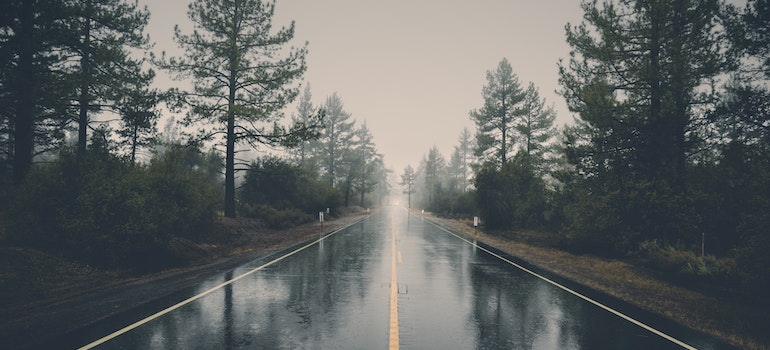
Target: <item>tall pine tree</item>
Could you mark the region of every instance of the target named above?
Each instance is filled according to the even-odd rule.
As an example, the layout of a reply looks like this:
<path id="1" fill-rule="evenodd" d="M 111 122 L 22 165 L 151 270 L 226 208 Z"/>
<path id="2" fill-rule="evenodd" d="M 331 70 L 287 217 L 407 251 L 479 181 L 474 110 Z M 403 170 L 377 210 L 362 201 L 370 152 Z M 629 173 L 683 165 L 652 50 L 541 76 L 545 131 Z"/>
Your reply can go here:
<path id="1" fill-rule="evenodd" d="M 668 184 L 681 190 L 684 184 L 686 161 L 692 146 L 688 137 L 700 108 L 711 101 L 708 95 L 702 93 L 709 81 L 722 71 L 725 63 L 721 55 L 724 50 L 718 31 L 719 2 L 715 0 L 635 1 L 607 1 L 600 7 L 596 1 L 583 2 L 584 22 L 577 26 L 567 25 L 567 42 L 572 48 L 568 65 L 560 64 L 560 80 L 565 97 L 571 110 L 578 113 L 581 119 L 595 129 L 593 144 L 597 147 L 607 143 L 601 138 L 612 138 L 613 148 L 603 150 L 625 158 L 634 175 Z M 606 162 L 592 162 L 603 167 Z"/>
<path id="2" fill-rule="evenodd" d="M 154 76 L 153 72 L 143 70 L 143 59 L 134 58 L 131 50 L 148 50 L 149 40 L 143 32 L 149 18 L 148 9 L 139 9 L 136 2 L 129 3 L 124 0 L 85 0 L 71 3 L 67 44 L 71 61 L 78 62 L 71 67 L 71 73 L 77 89 L 77 96 L 72 96 L 78 111 L 77 121 L 78 129 L 78 149 L 81 153 L 85 151 L 92 114 L 107 110 L 118 111 L 118 105 L 136 87 L 145 88 L 149 85 Z"/>
<path id="3" fill-rule="evenodd" d="M 514 152 L 515 139 L 513 133 L 515 120 L 521 116 L 521 107 L 525 94 L 520 85 L 518 78 L 507 59 L 503 59 L 494 71 L 487 71 L 487 83 L 482 90 L 484 104 L 481 109 L 470 111 L 470 117 L 477 125 L 477 154 L 491 160 L 495 160 L 501 168 L 509 158 L 509 154 Z"/>
<path id="4" fill-rule="evenodd" d="M 244 142 L 254 147 L 263 144 L 297 144 L 300 140 L 313 134 L 316 121 L 313 117 L 308 124 L 298 123 L 287 129 L 277 122 L 282 118 L 281 110 L 298 96 L 297 82 L 306 70 L 305 62 L 306 46 L 285 48 L 294 36 L 294 23 L 277 31 L 273 32 L 272 21 L 276 1 L 244 0 L 195 0 L 189 5 L 188 16 L 195 26 L 191 34 L 183 34 L 177 25 L 174 38 L 185 52 L 183 57 L 161 62 L 161 66 L 179 74 L 179 78 L 190 78 L 194 88 L 186 93 L 186 100 L 191 108 L 186 118 L 187 123 L 201 125 L 200 138 L 210 139 L 217 135 L 223 135 L 225 146 L 225 217 L 236 217 L 235 192 L 235 156 L 237 143 Z"/>
<path id="5" fill-rule="evenodd" d="M 516 120 L 515 127 L 519 134 L 521 150 L 529 156 L 535 167 L 541 175 L 546 171 L 550 146 L 549 142 L 555 137 L 556 133 L 554 126 L 554 122 L 556 118 L 556 114 L 553 107 L 545 107 L 545 99 L 541 99 L 538 91 L 534 84 L 530 83 L 525 93 L 525 97 L 522 106 L 522 114 L 520 119 Z"/>
<path id="6" fill-rule="evenodd" d="M 325 177 L 332 187 L 337 187 L 338 182 L 342 179 L 343 175 L 340 170 L 346 154 L 345 154 L 350 148 L 353 135 L 354 121 L 350 120 L 352 115 L 344 109 L 344 105 L 341 98 L 334 92 L 332 95 L 328 96 L 322 108 L 325 113 L 322 132 L 318 140 L 312 143 L 314 147 L 314 153 L 319 161 L 321 169 L 325 172 Z"/>
<path id="7" fill-rule="evenodd" d="M 692 134 L 705 109 L 713 102 L 709 85 L 726 65 L 723 42 L 719 29 L 719 1 L 670 0 L 604 1 L 583 1 L 584 21 L 578 26 L 566 25 L 567 41 L 572 48 L 568 64 L 560 63 L 561 92 L 572 111 L 579 113 L 578 125 L 567 133 L 567 155 L 582 174 L 587 191 L 592 197 L 582 209 L 576 210 L 575 222 L 584 224 L 575 230 L 607 235 L 599 239 L 604 243 L 613 242 L 615 249 L 628 249 L 639 240 L 652 239 L 675 241 L 682 237 L 696 237 L 692 231 L 697 230 L 697 218 L 692 211 L 691 196 L 687 196 L 687 177 L 688 157 L 694 152 Z M 610 208 L 603 212 L 595 212 L 597 204 Z"/>
<path id="8" fill-rule="evenodd" d="M 56 147 L 63 138 L 63 130 L 68 121 L 69 98 L 72 94 L 72 80 L 67 78 L 67 57 L 61 48 L 67 44 L 66 36 L 68 32 L 67 20 L 70 12 L 62 1 L 38 1 L 8 0 L 0 8 L 0 167 L 10 170 L 8 176 L 15 185 L 21 182 L 32 165 L 33 158 L 36 154 Z"/>

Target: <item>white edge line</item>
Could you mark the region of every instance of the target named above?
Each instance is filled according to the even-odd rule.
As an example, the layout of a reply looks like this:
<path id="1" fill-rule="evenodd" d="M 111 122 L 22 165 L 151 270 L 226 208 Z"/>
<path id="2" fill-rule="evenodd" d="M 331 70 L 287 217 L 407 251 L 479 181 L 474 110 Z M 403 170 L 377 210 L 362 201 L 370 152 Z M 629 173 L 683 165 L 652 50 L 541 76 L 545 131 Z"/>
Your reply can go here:
<path id="1" fill-rule="evenodd" d="M 314 245 L 331 236 L 341 231 L 362 221 L 363 218 L 345 226 L 328 233 L 317 239 L 297 249 L 275 259 L 216 286 L 167 308 L 149 316 L 88 344 L 77 349 L 84 350 L 91 349 L 134 329 L 181 307 L 205 296 L 221 288 L 231 284 L 245 277 L 283 260 Z"/>
<path id="2" fill-rule="evenodd" d="M 693 347 L 646 324 L 622 313 L 584 295 L 552 280 L 493 252 L 483 247 L 477 245 L 477 248 L 515 267 L 526 272 L 586 301 L 607 311 L 648 331 L 653 333 L 669 341 L 686 349 L 693 350 L 697 350 L 697 348 Z M 474 243 L 460 236 L 441 226 L 429 219 L 428 222 L 455 237 L 469 244 Z"/>

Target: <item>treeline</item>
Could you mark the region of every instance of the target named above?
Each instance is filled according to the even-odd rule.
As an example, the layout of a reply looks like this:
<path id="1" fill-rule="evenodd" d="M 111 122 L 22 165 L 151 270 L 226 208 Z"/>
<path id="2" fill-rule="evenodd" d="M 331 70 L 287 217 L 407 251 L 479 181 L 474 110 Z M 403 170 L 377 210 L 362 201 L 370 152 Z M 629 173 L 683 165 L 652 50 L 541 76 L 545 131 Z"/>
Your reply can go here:
<path id="1" fill-rule="evenodd" d="M 752 0 L 742 9 L 720 1 L 674 1 L 583 2 L 583 22 L 566 26 L 566 38 L 571 48 L 570 59 L 559 62 L 560 92 L 576 116 L 575 122 L 555 133 L 552 110 L 544 106 L 531 85 L 524 90 L 506 59 L 487 75 L 487 83 L 482 90 L 485 105 L 469 114 L 476 124 L 472 188 L 454 192 L 451 200 L 435 200 L 451 188 L 455 172 L 432 148 L 416 171 L 409 166 L 402 175 L 404 192 L 424 199 L 421 205 L 437 212 L 478 216 L 490 228 L 550 231 L 557 234 L 560 246 L 579 252 L 630 258 L 679 277 L 760 297 L 770 286 L 770 230 L 770 87 L 770 39 L 770 1 Z M 433 169 L 445 169 L 437 182 Z"/>
<path id="2" fill-rule="evenodd" d="M 313 106 L 311 88 L 307 86 L 298 102 L 297 110 L 292 117 L 296 123 L 306 123 L 313 110 L 322 110 L 324 115 L 319 133 L 315 138 L 299 142 L 295 147 L 288 149 L 285 158 L 267 157 L 252 162 L 247 171 L 240 193 L 242 215 L 265 219 L 272 227 L 281 228 L 316 219 L 319 211 L 336 215 L 336 208 L 353 206 L 368 207 L 382 205 L 390 190 L 383 156 L 378 152 L 370 131 L 365 123 L 357 126 L 350 113 L 345 110 L 342 100 L 336 93 L 329 95 L 319 109 Z"/>
<path id="3" fill-rule="evenodd" d="M 3 243 L 33 247 L 100 266 L 151 269 L 177 263 L 185 258 L 181 250 L 193 240 L 203 239 L 221 217 L 235 217 L 238 213 L 263 219 L 272 227 L 287 227 L 312 220 L 319 211 L 344 205 L 370 205 L 387 191 L 384 166 L 366 126 L 354 126 L 336 94 L 321 108 L 313 109 L 308 88 L 290 125 L 283 122 L 283 111 L 299 97 L 307 48 L 288 46 L 294 35 L 294 24 L 279 29 L 272 24 L 275 2 L 244 0 L 223 4 L 205 0 L 192 1 L 187 14 L 196 32 L 175 31 L 175 40 L 183 52 L 178 58 L 152 54 L 148 36 L 143 32 L 151 13 L 131 1 L 34 1 L 8 0 L 0 5 L 0 238 Z M 265 146 L 283 153 L 298 149 L 296 158 L 243 159 L 237 155 Z M 156 69 L 162 69 L 184 84 L 164 92 L 152 87 Z M 161 134 L 157 126 L 162 110 L 181 116 L 179 124 L 172 119 Z M 237 183 L 238 170 L 245 174 Z"/>

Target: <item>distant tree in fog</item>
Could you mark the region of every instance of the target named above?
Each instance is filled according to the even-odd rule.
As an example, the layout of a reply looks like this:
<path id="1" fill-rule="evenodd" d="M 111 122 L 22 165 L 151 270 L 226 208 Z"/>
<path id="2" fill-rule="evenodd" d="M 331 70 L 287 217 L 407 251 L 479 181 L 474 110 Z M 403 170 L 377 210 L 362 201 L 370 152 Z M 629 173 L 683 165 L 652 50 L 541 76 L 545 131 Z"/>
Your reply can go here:
<path id="1" fill-rule="evenodd" d="M 468 181 L 471 169 L 470 168 L 473 153 L 472 148 L 472 136 L 470 132 L 467 128 L 464 128 L 458 139 L 458 145 L 454 147 L 454 150 L 450 158 L 447 170 L 449 179 L 449 190 L 454 191 L 465 192 L 468 188 Z"/>
<path id="2" fill-rule="evenodd" d="M 432 205 L 436 196 L 436 193 L 442 189 L 442 178 L 445 170 L 446 164 L 445 160 L 436 146 L 432 146 L 424 160 L 424 171 L 426 191 L 427 191 L 428 206 Z"/>
<path id="3" fill-rule="evenodd" d="M 373 137 L 365 122 L 359 128 L 354 131 L 355 139 L 354 145 L 352 151 L 353 157 L 357 159 L 353 172 L 355 175 L 352 182 L 352 186 L 354 191 L 359 194 L 359 205 L 364 208 L 364 198 L 367 193 L 371 192 L 376 188 L 377 184 L 380 179 L 376 177 L 380 168 L 384 167 L 383 159 L 381 154 L 377 153 L 376 147 L 373 141 Z"/>
<path id="4" fill-rule="evenodd" d="M 403 193 L 408 195 L 408 208 L 411 208 L 411 195 L 415 193 L 416 175 L 414 169 L 409 165 L 407 165 L 404 170 L 404 172 L 401 176 L 401 180 L 400 185 L 404 187 Z"/>
<path id="5" fill-rule="evenodd" d="M 326 112 L 323 124 L 323 129 L 316 143 L 314 142 L 314 152 L 319 162 L 319 164 L 331 186 L 335 187 L 337 183 L 341 178 L 340 169 L 344 160 L 345 152 L 350 148 L 353 135 L 354 121 L 350 120 L 351 116 L 344 108 L 342 99 L 335 93 L 327 98 L 322 108 Z"/>
<path id="6" fill-rule="evenodd" d="M 320 115 L 321 111 L 316 111 L 312 102 L 312 94 L 310 84 L 307 84 L 298 102 L 296 113 L 292 115 L 292 121 L 295 123 L 301 123 L 307 125 L 310 123 L 313 115 Z M 292 151 L 300 165 L 306 165 L 309 157 L 310 145 L 314 140 L 302 140 Z"/>

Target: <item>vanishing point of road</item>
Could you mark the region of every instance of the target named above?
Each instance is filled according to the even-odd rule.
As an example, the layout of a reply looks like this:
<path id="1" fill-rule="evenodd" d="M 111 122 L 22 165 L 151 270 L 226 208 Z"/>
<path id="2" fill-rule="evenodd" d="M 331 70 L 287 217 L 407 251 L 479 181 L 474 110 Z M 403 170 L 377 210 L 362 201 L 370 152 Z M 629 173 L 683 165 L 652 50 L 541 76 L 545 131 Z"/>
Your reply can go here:
<path id="1" fill-rule="evenodd" d="M 492 249 L 475 243 L 473 238 L 453 233 L 399 207 L 386 207 L 357 223 L 266 259 L 258 260 L 201 282 L 197 287 L 181 291 L 166 305 L 153 310 L 142 310 L 127 318 L 118 327 L 112 322 L 87 328 L 71 335 L 59 344 L 77 348 L 132 349 L 538 349 L 716 349 L 728 348 L 715 340 L 566 281 L 559 281 L 539 273 Z"/>

